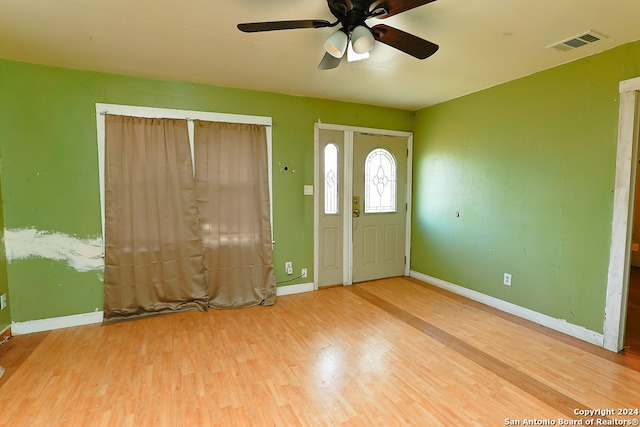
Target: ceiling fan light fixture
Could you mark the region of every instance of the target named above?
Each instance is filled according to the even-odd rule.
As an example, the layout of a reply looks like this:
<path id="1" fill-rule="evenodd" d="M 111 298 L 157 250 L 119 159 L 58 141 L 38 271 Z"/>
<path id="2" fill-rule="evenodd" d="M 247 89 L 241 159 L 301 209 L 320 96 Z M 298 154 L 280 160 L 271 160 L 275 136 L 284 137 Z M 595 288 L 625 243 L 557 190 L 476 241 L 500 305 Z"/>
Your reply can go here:
<path id="1" fill-rule="evenodd" d="M 366 26 L 360 25 L 353 29 L 351 37 L 351 41 L 353 46 L 353 50 L 358 54 L 362 54 L 370 52 L 374 48 L 375 40 L 370 30 Z"/>
<path id="2" fill-rule="evenodd" d="M 325 53 L 318 67 L 321 70 L 333 69 L 339 66 L 345 55 L 349 61 L 350 53 L 353 60 L 357 60 L 356 55 L 368 55 L 378 41 L 388 46 L 421 60 L 429 57 L 438 51 L 438 45 L 406 32 L 384 24 L 378 24 L 370 28 L 366 25 L 366 21 L 371 18 L 386 18 L 430 3 L 435 0 L 327 0 L 328 7 L 332 15 L 336 18 L 335 22 L 317 19 L 290 20 L 246 23 L 237 24 L 239 30 L 248 33 L 310 28 L 333 28 L 340 24 L 342 27 L 329 36 L 323 44 Z M 346 50 L 349 45 L 351 52 Z"/>
<path id="3" fill-rule="evenodd" d="M 338 30 L 331 35 L 324 43 L 323 46 L 326 52 L 336 58 L 341 58 L 344 54 L 347 47 L 348 41 L 348 37 L 346 33 L 342 30 Z"/>

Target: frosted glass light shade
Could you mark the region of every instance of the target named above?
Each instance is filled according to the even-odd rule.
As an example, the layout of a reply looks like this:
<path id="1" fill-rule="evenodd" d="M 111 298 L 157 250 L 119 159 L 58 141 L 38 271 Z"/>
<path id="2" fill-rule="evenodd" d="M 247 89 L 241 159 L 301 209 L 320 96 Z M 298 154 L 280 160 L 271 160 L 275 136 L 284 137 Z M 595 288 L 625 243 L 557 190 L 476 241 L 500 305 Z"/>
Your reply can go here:
<path id="1" fill-rule="evenodd" d="M 326 52 L 336 58 L 342 58 L 347 47 L 348 41 L 348 37 L 346 33 L 341 30 L 338 30 L 331 35 L 324 43 L 323 46 Z"/>
<path id="2" fill-rule="evenodd" d="M 354 51 L 352 42 L 349 42 L 346 55 L 347 55 L 347 61 L 349 62 L 353 62 L 363 60 L 369 58 L 370 54 L 369 52 L 366 52 L 362 54 L 359 54 Z"/>
<path id="3" fill-rule="evenodd" d="M 357 27 L 352 31 L 351 42 L 352 40 L 353 49 L 356 53 L 361 54 L 371 51 L 374 48 L 375 40 L 369 29 L 362 25 Z"/>

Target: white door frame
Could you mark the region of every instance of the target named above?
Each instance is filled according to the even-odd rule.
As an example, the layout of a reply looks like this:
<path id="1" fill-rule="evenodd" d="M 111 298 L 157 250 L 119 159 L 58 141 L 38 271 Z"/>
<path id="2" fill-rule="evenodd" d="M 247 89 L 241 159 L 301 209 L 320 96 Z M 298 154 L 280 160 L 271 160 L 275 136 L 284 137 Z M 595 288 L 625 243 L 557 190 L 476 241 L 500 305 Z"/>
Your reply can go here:
<path id="1" fill-rule="evenodd" d="M 407 162 L 407 209 L 405 249 L 406 262 L 404 274 L 408 276 L 410 272 L 411 223 L 412 201 L 412 166 L 413 144 L 413 133 L 409 132 L 319 123 L 314 123 L 314 188 L 317 189 L 324 183 L 321 176 L 319 130 L 338 130 L 344 132 L 344 169 L 343 173 L 344 185 L 344 192 L 342 200 L 344 208 L 343 217 L 343 285 L 352 285 L 353 256 L 352 239 L 352 220 L 351 209 L 353 184 L 352 180 L 353 170 L 353 134 L 357 132 L 386 136 L 402 137 L 407 138 L 408 157 Z M 314 191 L 314 290 L 318 290 L 319 258 L 319 210 L 323 203 L 319 198 L 319 191 Z"/>
<path id="2" fill-rule="evenodd" d="M 638 152 L 638 119 L 640 112 L 639 103 L 640 77 L 620 82 L 619 88 L 620 96 L 616 167 L 612 229 L 606 298 L 605 315 L 603 330 L 604 336 L 604 348 L 616 352 L 623 350 L 627 305 L 631 251 L 630 250 L 633 227 L 633 215 L 635 194 Z"/>

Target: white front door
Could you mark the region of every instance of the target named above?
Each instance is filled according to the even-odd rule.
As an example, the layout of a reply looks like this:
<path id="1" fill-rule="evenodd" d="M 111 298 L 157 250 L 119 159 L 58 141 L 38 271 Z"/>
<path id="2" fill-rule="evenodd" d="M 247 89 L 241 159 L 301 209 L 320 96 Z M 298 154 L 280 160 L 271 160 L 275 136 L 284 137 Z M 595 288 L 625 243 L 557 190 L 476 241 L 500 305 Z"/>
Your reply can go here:
<path id="1" fill-rule="evenodd" d="M 334 125 L 316 124 L 315 201 L 315 281 L 316 288 L 404 275 L 407 271 L 408 255 L 406 251 L 409 232 L 407 217 L 410 176 L 409 168 L 410 162 L 411 133 L 403 132 L 356 128 Z"/>
<path id="2" fill-rule="evenodd" d="M 404 275 L 405 269 L 405 243 L 407 210 L 406 197 L 407 173 L 407 138 L 354 133 L 353 142 L 353 188 L 354 210 L 358 210 L 353 216 L 353 256 L 352 281 L 357 282 Z"/>

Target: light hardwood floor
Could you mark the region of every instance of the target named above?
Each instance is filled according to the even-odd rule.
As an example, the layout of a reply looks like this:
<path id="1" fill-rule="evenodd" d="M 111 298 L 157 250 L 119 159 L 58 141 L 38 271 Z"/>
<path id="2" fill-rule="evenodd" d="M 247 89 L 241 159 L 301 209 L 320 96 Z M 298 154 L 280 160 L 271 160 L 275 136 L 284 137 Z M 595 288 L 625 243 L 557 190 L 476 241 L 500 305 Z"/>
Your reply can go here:
<path id="1" fill-rule="evenodd" d="M 627 314 L 624 346 L 625 344 L 625 352 L 631 353 L 640 356 L 640 268 L 632 266 L 630 274 L 628 299 Z"/>
<path id="2" fill-rule="evenodd" d="M 0 426 L 336 426 L 425 426 L 508 425 L 510 420 L 525 425 L 525 420 L 596 420 L 640 420 L 640 415 L 579 416 L 575 410 L 640 409 L 640 359 L 632 355 L 616 355 L 409 278 L 396 278 L 278 298 L 275 306 L 229 311 L 189 312 L 106 326 L 93 325 L 13 338 L 0 351 L 0 365 L 7 366 L 7 374 L 0 381 Z"/>

